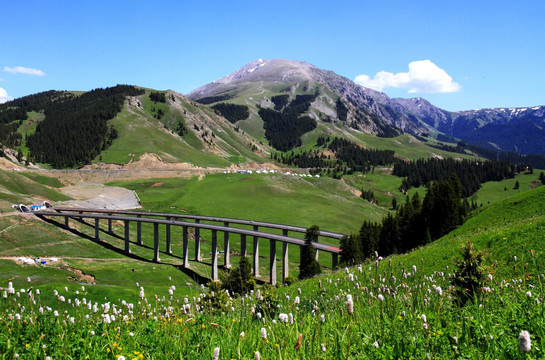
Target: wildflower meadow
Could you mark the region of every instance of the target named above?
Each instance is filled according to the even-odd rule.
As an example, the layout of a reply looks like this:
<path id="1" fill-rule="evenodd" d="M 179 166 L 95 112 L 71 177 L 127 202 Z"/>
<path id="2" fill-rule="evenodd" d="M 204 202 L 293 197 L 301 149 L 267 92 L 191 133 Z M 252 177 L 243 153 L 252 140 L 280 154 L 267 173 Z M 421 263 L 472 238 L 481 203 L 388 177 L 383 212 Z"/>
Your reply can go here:
<path id="1" fill-rule="evenodd" d="M 11 283 L 4 284 L 0 301 L 0 352 L 2 359 L 232 359 L 448 359 L 459 358 L 484 359 L 543 358 L 545 343 L 544 284 L 545 278 L 534 252 L 518 254 L 521 276 L 508 280 L 497 280 L 490 272 L 473 299 L 462 306 L 456 302 L 452 279 L 455 272 L 452 265 L 426 272 L 420 270 L 421 264 L 393 265 L 389 259 L 379 260 L 351 268 L 342 269 L 287 287 L 271 288 L 266 286 L 240 297 L 231 297 L 228 292 L 202 286 L 195 296 L 177 296 L 175 286 L 165 288 L 162 295 L 149 294 L 140 286 L 138 301 L 133 303 L 120 299 L 108 299 L 98 302 L 87 299 L 85 286 L 76 285 L 46 293 L 34 288 L 30 279 L 27 288 L 14 288 Z M 56 298 L 51 306 L 44 305 L 44 298 Z"/>

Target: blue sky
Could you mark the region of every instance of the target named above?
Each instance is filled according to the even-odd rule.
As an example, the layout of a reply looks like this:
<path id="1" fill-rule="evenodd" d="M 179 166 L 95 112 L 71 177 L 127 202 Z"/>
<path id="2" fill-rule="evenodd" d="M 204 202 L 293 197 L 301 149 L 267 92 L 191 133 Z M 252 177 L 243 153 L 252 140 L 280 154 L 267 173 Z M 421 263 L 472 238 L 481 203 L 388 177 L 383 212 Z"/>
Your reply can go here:
<path id="1" fill-rule="evenodd" d="M 280 58 L 304 61 L 382 91 L 392 97 L 423 97 L 438 106 L 451 111 L 490 107 L 519 107 L 545 105 L 545 0 L 510 1 L 497 0 L 413 1 L 208 1 L 16 1 L 0 0 L 2 19 L 0 23 L 0 99 L 15 98 L 46 90 L 88 90 L 120 84 L 131 84 L 163 90 L 171 89 L 185 94 L 202 85 L 222 77 L 259 58 Z"/>

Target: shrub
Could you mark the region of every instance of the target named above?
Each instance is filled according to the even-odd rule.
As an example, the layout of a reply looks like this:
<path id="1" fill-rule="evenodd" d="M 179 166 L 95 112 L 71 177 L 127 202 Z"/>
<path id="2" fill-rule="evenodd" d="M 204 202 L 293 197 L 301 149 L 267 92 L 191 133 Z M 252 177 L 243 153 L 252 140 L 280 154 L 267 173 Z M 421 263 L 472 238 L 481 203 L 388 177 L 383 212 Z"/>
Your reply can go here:
<path id="1" fill-rule="evenodd" d="M 252 267 L 250 261 L 247 257 L 242 257 L 242 258 L 238 266 L 230 271 L 222 280 L 222 288 L 228 290 L 231 295 L 237 294 L 242 295 L 254 289 L 255 285 L 255 281 L 252 276 Z"/>
<path id="2" fill-rule="evenodd" d="M 296 281 L 297 283 L 297 279 L 296 278 L 292 276 L 289 276 L 284 279 L 284 281 L 285 285 L 289 286 L 295 283 Z"/>

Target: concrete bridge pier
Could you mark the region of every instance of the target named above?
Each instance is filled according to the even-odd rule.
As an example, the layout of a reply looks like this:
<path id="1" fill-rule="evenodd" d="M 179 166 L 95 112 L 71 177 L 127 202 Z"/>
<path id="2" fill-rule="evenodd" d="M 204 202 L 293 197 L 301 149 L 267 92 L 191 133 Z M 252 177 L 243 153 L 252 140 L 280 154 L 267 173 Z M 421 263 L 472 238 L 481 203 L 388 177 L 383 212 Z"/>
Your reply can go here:
<path id="1" fill-rule="evenodd" d="M 241 255 L 242 257 L 246 257 L 247 255 L 247 249 L 246 234 L 242 234 L 240 235 L 241 239 Z"/>
<path id="2" fill-rule="evenodd" d="M 224 234 L 224 267 L 227 268 L 231 268 L 230 259 L 230 249 L 229 236 L 229 232 L 225 231 Z M 227 227 L 229 226 L 229 222 L 224 222 L 224 226 Z"/>
<path id="3" fill-rule="evenodd" d="M 254 236 L 253 239 L 253 263 L 254 277 L 259 277 L 259 241 L 258 236 Z M 258 231 L 258 227 L 259 226 L 255 225 L 253 227 L 253 231 Z"/>
<path id="4" fill-rule="evenodd" d="M 129 230 L 130 230 L 129 226 L 130 222 L 127 220 L 125 220 L 124 222 L 124 226 L 125 244 L 124 252 L 128 255 L 130 253 L 129 242 Z"/>
<path id="5" fill-rule="evenodd" d="M 171 245 L 171 226 L 170 224 L 166 224 L 166 253 L 170 255 L 172 254 Z M 166 220 L 169 221 L 172 219 L 170 217 L 166 217 Z"/>
<path id="6" fill-rule="evenodd" d="M 338 265 L 338 253 L 332 253 L 332 269 L 335 269 Z"/>
<path id="7" fill-rule="evenodd" d="M 99 218 L 95 218 L 95 241 L 99 242 L 100 241 L 99 230 Z"/>
<path id="8" fill-rule="evenodd" d="M 195 228 L 195 261 L 200 262 L 202 261 L 201 251 L 200 236 L 200 228 Z M 195 223 L 199 225 L 200 221 L 199 219 L 195 219 Z"/>
<path id="9" fill-rule="evenodd" d="M 183 226 L 182 233 L 183 231 L 183 266 L 184 268 L 188 268 L 190 267 L 188 259 L 188 228 L 187 226 Z"/>
<path id="10" fill-rule="evenodd" d="M 139 245 L 143 245 L 142 236 L 142 223 L 139 221 L 137 221 L 137 244 Z M 141 218 L 141 215 L 137 215 L 137 218 Z"/>
<path id="11" fill-rule="evenodd" d="M 272 286 L 276 285 L 277 280 L 276 267 L 276 240 L 270 239 L 270 283 Z"/>
<path id="12" fill-rule="evenodd" d="M 212 281 L 218 281 L 218 274 L 217 253 L 217 232 L 216 230 L 212 230 L 212 249 L 211 253 L 212 259 Z"/>
<path id="13" fill-rule="evenodd" d="M 154 224 L 154 257 L 153 261 L 155 262 L 159 262 L 160 261 L 159 254 L 159 224 L 155 223 Z"/>
<path id="14" fill-rule="evenodd" d="M 112 235 L 113 233 L 112 224 L 112 220 L 110 217 L 108 220 L 108 234 Z M 108 216 L 112 217 L 112 213 L 108 213 Z"/>
<path id="15" fill-rule="evenodd" d="M 288 251 L 288 243 L 284 242 L 283 241 L 282 254 L 282 262 L 283 260 L 282 268 L 282 283 L 285 283 L 286 278 L 289 276 L 289 272 Z M 288 230 L 283 230 L 283 236 L 288 236 Z"/>

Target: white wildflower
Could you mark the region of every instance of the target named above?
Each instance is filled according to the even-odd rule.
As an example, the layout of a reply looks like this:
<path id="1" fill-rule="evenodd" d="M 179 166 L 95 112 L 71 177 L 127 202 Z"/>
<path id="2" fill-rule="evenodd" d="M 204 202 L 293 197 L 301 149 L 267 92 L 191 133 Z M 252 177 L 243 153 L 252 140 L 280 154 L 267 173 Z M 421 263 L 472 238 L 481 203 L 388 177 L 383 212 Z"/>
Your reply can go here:
<path id="1" fill-rule="evenodd" d="M 531 348 L 531 341 L 529 332 L 522 330 L 519 336 L 519 348 L 521 352 L 526 353 L 530 352 Z"/>
<path id="2" fill-rule="evenodd" d="M 219 359 L 220 349 L 219 347 L 216 347 L 214 350 L 212 358 L 213 360 L 217 360 Z"/>
<path id="3" fill-rule="evenodd" d="M 353 301 L 351 297 L 346 301 L 346 302 L 348 314 L 352 315 L 354 311 L 353 305 Z"/>

